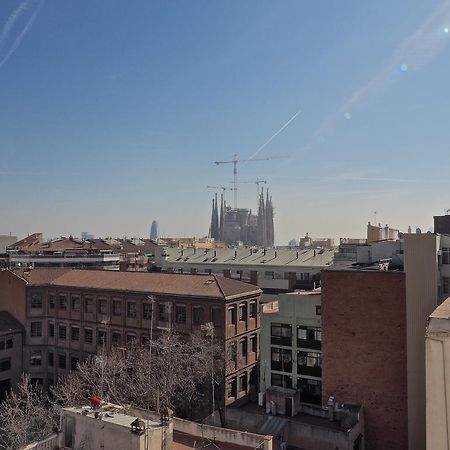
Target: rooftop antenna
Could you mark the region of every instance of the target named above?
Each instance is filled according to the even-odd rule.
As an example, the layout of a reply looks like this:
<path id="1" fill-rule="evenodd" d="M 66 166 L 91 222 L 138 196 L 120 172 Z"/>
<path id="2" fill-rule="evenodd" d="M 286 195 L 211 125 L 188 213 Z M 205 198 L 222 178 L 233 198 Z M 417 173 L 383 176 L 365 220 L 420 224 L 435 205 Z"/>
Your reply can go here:
<path id="1" fill-rule="evenodd" d="M 238 159 L 237 154 L 234 154 L 233 159 L 226 161 L 216 161 L 213 163 L 217 165 L 226 164 L 233 164 L 233 177 L 234 199 L 234 209 L 237 209 L 237 195 L 238 173 L 238 164 L 245 162 L 264 161 L 276 159 L 280 159 L 287 158 L 287 156 L 274 156 L 262 158 Z"/>

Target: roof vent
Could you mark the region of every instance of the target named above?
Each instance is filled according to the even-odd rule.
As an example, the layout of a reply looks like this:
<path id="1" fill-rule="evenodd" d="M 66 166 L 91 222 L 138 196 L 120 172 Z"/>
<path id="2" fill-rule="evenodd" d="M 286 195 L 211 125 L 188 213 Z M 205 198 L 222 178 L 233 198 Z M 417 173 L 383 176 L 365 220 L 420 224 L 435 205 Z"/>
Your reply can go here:
<path id="1" fill-rule="evenodd" d="M 213 279 L 209 279 L 205 281 L 204 284 L 205 285 L 209 285 L 213 283 L 214 283 L 215 280 Z"/>

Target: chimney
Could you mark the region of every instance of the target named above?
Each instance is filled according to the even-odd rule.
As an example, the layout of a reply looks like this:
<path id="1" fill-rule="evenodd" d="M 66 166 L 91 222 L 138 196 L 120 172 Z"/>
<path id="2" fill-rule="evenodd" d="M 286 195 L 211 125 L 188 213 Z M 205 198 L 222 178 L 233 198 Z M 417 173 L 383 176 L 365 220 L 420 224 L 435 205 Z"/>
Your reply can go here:
<path id="1" fill-rule="evenodd" d="M 277 251 L 275 250 L 274 254 L 274 258 L 277 258 Z"/>
<path id="2" fill-rule="evenodd" d="M 328 417 L 330 421 L 334 421 L 335 403 L 335 398 L 334 396 L 330 396 L 328 399 L 327 404 Z"/>
<path id="3" fill-rule="evenodd" d="M 299 253 L 297 250 L 296 255 L 296 259 L 300 258 L 299 257 Z"/>

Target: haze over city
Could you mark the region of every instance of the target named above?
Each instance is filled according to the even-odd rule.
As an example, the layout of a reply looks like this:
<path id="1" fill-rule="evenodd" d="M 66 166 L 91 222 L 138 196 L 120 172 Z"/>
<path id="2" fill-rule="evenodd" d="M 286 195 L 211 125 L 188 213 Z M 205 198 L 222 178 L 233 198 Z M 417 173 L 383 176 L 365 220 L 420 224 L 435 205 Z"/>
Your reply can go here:
<path id="1" fill-rule="evenodd" d="M 48 237 L 88 230 L 99 236 L 147 236 L 151 220 L 157 218 L 162 235 L 207 235 L 210 219 L 211 185 L 232 185 L 231 166 L 214 166 L 213 161 L 231 159 L 236 152 L 240 158 L 281 156 L 290 158 L 243 165 L 239 171 L 240 180 L 266 179 L 275 205 L 275 243 L 282 244 L 307 232 L 320 236 L 363 236 L 367 221 L 375 219 L 406 231 L 408 225 L 429 230 L 433 213 L 443 213 L 450 204 L 441 194 L 450 188 L 446 170 L 450 162 L 447 116 L 450 104 L 449 1 L 370 2 L 328 2 L 270 1 L 220 2 L 106 1 L 3 0 L 0 10 L 0 92 L 2 132 L 0 136 L 0 199 L 2 206 L 1 232 L 22 235 L 40 230 Z M 256 209 L 255 185 L 240 185 L 239 205 Z"/>

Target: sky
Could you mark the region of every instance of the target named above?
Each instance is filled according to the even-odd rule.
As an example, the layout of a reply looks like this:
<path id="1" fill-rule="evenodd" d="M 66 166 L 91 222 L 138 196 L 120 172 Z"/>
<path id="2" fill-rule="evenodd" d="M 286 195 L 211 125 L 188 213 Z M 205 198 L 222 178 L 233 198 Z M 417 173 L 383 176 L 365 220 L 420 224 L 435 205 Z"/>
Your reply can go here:
<path id="1" fill-rule="evenodd" d="M 232 186 L 232 165 L 214 165 L 214 161 L 232 159 L 235 152 L 240 159 L 281 158 L 243 163 L 239 168 L 240 181 L 266 180 L 274 202 L 276 243 L 282 245 L 307 233 L 316 237 L 363 237 L 368 220 L 406 230 L 409 225 L 427 231 L 432 225 L 432 216 L 450 208 L 450 123 L 450 0 L 311 1 L 307 0 L 189 0 L 79 0 L 70 3 L 59 0 L 0 0 L 0 234 L 24 235 L 38 231 L 49 237 L 90 232 L 97 236 L 148 236 L 152 220 L 158 221 L 160 235 L 201 236 L 208 234 L 211 201 L 214 191 L 205 186 Z M 238 192 L 238 206 L 256 209 L 256 185 L 242 182 Z M 232 191 L 225 191 L 226 199 L 231 204 Z"/>

